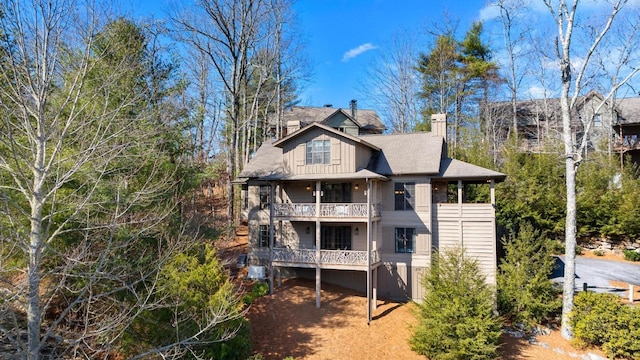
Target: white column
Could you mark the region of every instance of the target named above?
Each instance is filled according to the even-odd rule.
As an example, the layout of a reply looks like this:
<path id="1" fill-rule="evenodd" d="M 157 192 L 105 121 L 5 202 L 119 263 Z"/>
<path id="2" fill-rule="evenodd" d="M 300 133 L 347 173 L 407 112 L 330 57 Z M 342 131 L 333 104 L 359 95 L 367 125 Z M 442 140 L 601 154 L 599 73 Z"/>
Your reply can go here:
<path id="1" fill-rule="evenodd" d="M 320 241 L 321 237 L 320 209 L 321 197 L 321 181 L 316 181 L 315 191 L 316 195 L 315 199 L 316 201 L 316 236 L 315 240 L 316 254 L 316 307 L 319 308 L 321 307 L 321 279 L 320 256 L 320 249 L 321 245 Z"/>
<path id="2" fill-rule="evenodd" d="M 371 227 L 372 211 L 371 196 L 372 188 L 370 179 L 366 179 L 367 189 L 367 235 L 366 233 L 367 241 L 367 283 L 366 287 L 367 295 L 367 323 L 369 324 L 372 319 L 372 305 L 371 301 L 372 291 L 372 285 L 371 262 L 371 251 L 372 231 Z"/>

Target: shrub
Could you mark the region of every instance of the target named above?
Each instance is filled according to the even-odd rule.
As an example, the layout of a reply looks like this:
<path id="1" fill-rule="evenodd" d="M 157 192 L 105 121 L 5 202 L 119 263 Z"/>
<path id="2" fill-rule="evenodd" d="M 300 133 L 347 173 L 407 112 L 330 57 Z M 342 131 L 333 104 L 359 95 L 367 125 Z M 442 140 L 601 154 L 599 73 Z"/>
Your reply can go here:
<path id="1" fill-rule="evenodd" d="M 640 261 L 640 252 L 639 252 L 632 250 L 625 250 L 623 251 L 625 260 L 637 262 L 638 261 Z"/>
<path id="2" fill-rule="evenodd" d="M 559 310 L 561 304 L 558 294 L 549 278 L 556 262 L 551 255 L 551 241 L 539 237 L 539 232 L 534 230 L 531 224 L 526 223 L 521 229 L 517 236 L 512 235 L 507 239 L 502 239 L 506 254 L 500 265 L 497 278 L 498 292 L 498 309 L 500 313 L 514 322 L 521 323 L 530 326 L 541 323 L 550 314 Z"/>
<path id="3" fill-rule="evenodd" d="M 576 246 L 575 250 L 575 254 L 577 255 L 581 255 L 583 254 L 583 250 L 582 247 L 578 246 Z"/>
<path id="4" fill-rule="evenodd" d="M 603 254 L 605 254 L 603 250 L 601 250 L 597 249 L 597 250 L 592 251 L 593 255 L 600 257 L 605 255 Z"/>
<path id="5" fill-rule="evenodd" d="M 493 311 L 493 291 L 486 283 L 482 275 L 477 261 L 465 256 L 464 250 L 457 248 L 435 255 L 434 262 L 422 279 L 425 295 L 418 309 L 419 322 L 412 335 L 410 342 L 413 350 L 433 360 L 450 359 L 497 359 L 497 350 L 502 324 Z"/>
<path id="6" fill-rule="evenodd" d="M 243 317 L 241 304 L 236 287 L 229 279 L 221 264 L 213 247 L 208 245 L 195 246 L 189 251 L 175 255 L 173 259 L 165 264 L 160 273 L 159 292 L 169 303 L 166 307 L 148 310 L 138 318 L 125 336 L 124 349 L 127 352 L 143 345 L 153 347 L 162 347 L 182 341 L 186 344 L 186 359 L 202 357 L 229 360 L 237 360 L 246 359 L 251 353 L 251 336 L 248 321 Z"/>
<path id="7" fill-rule="evenodd" d="M 602 293 L 582 292 L 575 296 L 574 308 L 570 316 L 571 323 L 574 333 L 574 343 L 579 346 L 601 346 L 603 352 L 609 357 L 619 357 L 640 360 L 640 308 L 627 306 L 621 303 L 620 299 L 617 295 Z"/>
<path id="8" fill-rule="evenodd" d="M 264 282 L 257 282 L 253 287 L 251 292 L 246 294 L 242 297 L 243 302 L 247 305 L 251 304 L 256 298 L 261 297 L 269 293 L 269 287 L 268 283 Z"/>

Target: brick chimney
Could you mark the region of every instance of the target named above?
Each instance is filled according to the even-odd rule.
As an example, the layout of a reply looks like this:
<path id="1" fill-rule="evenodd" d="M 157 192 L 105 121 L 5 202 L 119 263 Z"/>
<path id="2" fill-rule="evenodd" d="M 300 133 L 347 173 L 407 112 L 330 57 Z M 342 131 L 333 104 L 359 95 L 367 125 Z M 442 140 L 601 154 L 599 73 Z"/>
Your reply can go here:
<path id="1" fill-rule="evenodd" d="M 447 142 L 447 131 L 446 114 L 431 114 L 431 132 L 433 136 L 442 136 Z"/>
<path id="2" fill-rule="evenodd" d="M 351 113 L 352 118 L 356 119 L 357 117 L 357 100 L 354 99 L 350 101 L 350 105 Z"/>

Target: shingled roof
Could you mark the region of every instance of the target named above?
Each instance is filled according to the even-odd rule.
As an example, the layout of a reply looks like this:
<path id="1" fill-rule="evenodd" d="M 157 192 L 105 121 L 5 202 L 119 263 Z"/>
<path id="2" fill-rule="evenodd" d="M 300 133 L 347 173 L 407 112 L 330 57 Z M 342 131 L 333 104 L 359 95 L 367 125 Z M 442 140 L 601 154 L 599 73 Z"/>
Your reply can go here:
<path id="1" fill-rule="evenodd" d="M 360 144 L 379 150 L 375 152 L 366 169 L 360 169 L 354 173 L 344 174 L 326 174 L 292 175 L 283 166 L 283 149 L 279 146 L 283 140 L 289 141 L 303 133 L 302 129 L 277 142 L 265 142 L 238 176 L 243 179 L 254 178 L 265 180 L 295 180 L 345 178 L 374 178 L 385 179 L 391 175 L 426 175 L 440 178 L 475 179 L 492 179 L 503 180 L 506 176 L 501 173 L 446 157 L 446 149 L 444 139 L 431 133 L 418 133 L 383 135 L 368 135 L 358 137 Z M 353 139 L 350 135 L 317 124 L 313 127 L 321 128 L 343 137 Z"/>
<path id="2" fill-rule="evenodd" d="M 616 99 L 616 106 L 618 110 L 618 121 L 616 125 L 640 124 L 640 97 L 634 97 L 632 98 L 624 98 Z"/>
<path id="3" fill-rule="evenodd" d="M 329 107 L 305 107 L 293 106 L 285 110 L 283 114 L 283 122 L 285 125 L 289 121 L 300 121 L 302 126 L 310 125 L 311 123 L 322 122 L 335 113 L 341 111 L 347 116 L 351 118 L 364 129 L 373 129 L 381 132 L 385 130 L 386 128 L 377 114 L 374 110 L 357 109 L 355 118 L 351 116 L 351 110 L 347 108 L 346 109 Z"/>
<path id="4" fill-rule="evenodd" d="M 438 174 L 444 147 L 444 141 L 443 137 L 433 135 L 430 133 L 420 132 L 418 133 L 384 135 L 374 135 L 360 136 L 366 141 L 380 148 L 382 150 L 373 157 L 369 165 L 369 169 L 377 173 L 385 175 L 428 174 Z"/>

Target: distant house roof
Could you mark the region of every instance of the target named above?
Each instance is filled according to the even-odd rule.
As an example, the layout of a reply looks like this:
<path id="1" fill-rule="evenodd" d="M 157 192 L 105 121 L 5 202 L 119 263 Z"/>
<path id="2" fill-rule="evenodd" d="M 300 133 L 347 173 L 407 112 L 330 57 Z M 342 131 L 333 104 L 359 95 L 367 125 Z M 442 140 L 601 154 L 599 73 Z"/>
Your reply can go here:
<path id="1" fill-rule="evenodd" d="M 284 111 L 283 116 L 283 123 L 285 124 L 289 121 L 300 121 L 303 127 L 312 123 L 323 122 L 337 112 L 341 112 L 363 128 L 367 130 L 377 130 L 381 132 L 386 129 L 375 110 L 357 109 L 354 118 L 351 114 L 351 109 L 347 109 L 328 107 L 306 107 L 292 106 Z"/>
<path id="2" fill-rule="evenodd" d="M 617 125 L 640 125 L 640 97 L 634 97 L 632 98 L 622 98 L 616 99 L 616 105 L 618 110 L 618 114 Z"/>

